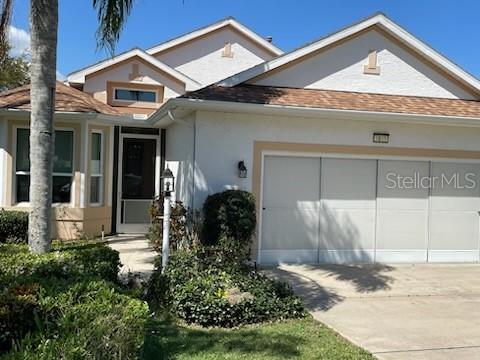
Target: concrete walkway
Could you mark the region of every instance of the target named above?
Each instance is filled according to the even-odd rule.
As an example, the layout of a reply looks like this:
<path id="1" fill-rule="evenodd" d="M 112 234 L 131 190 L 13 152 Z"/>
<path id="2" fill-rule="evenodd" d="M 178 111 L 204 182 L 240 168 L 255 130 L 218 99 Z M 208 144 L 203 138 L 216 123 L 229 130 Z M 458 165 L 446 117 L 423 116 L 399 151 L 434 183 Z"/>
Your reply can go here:
<path id="1" fill-rule="evenodd" d="M 146 235 L 139 235 L 121 234 L 107 239 L 109 246 L 113 249 L 119 252 L 121 264 L 123 265 L 119 274 L 125 276 L 129 274 L 138 276 L 146 280 L 154 270 L 154 261 L 157 254 L 151 246 L 145 236 Z"/>
<path id="2" fill-rule="evenodd" d="M 480 359 L 480 265 L 432 265 L 370 266 L 336 266 L 332 265 L 318 266 L 283 266 L 265 271 L 272 276 L 291 283 L 316 319 L 331 327 L 349 340 L 371 352 L 380 359 Z"/>

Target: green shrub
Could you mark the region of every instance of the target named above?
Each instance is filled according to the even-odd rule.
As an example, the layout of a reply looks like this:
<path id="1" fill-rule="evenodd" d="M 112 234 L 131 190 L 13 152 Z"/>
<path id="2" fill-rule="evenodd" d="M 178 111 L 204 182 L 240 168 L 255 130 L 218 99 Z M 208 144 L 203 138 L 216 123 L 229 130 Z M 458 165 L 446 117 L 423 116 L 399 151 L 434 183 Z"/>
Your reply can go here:
<path id="1" fill-rule="evenodd" d="M 169 240 L 171 249 L 174 250 L 187 247 L 190 245 L 193 240 L 192 227 L 192 215 L 190 210 L 181 201 L 177 201 L 171 206 L 170 219 L 170 236 Z M 151 221 L 149 229 L 148 237 L 155 250 L 161 251 L 162 247 L 163 225 L 163 205 L 164 197 L 158 197 L 153 200 L 149 210 Z"/>
<path id="2" fill-rule="evenodd" d="M 53 331 L 47 324 L 42 324 L 45 330 L 28 336 L 22 341 L 19 347 L 8 356 L 13 359 L 136 359 L 142 346 L 145 333 L 144 329 L 149 315 L 148 305 L 141 300 L 135 299 L 121 293 L 110 283 L 103 281 L 85 281 L 76 284 L 66 292 L 54 297 L 46 297 L 42 299 L 42 306 L 53 309 L 59 314 Z"/>
<path id="3" fill-rule="evenodd" d="M 149 296 L 153 303 L 169 309 L 172 313 L 189 323 L 194 323 L 204 326 L 213 326 L 232 327 L 244 324 L 283 319 L 301 317 L 305 316 L 305 311 L 300 299 L 296 296 L 288 285 L 274 281 L 246 267 L 231 261 L 223 252 L 210 248 L 201 247 L 191 251 L 178 251 L 171 255 L 166 271 L 162 275 L 158 268 L 151 279 Z"/>
<path id="4" fill-rule="evenodd" d="M 0 245 L 0 284 L 7 284 L 32 281 L 37 281 L 45 285 L 49 284 L 53 278 L 60 278 L 66 280 L 70 280 L 75 278 L 92 276 L 96 278 L 104 279 L 113 282 L 117 281 L 117 276 L 120 266 L 120 262 L 118 253 L 107 246 L 95 243 L 72 243 L 70 244 L 58 244 L 54 246 L 53 251 L 44 255 L 33 254 L 29 251 L 27 246 L 10 244 L 6 244 Z"/>
<path id="5" fill-rule="evenodd" d="M 145 323 L 148 318 L 148 307 L 145 302 L 132 297 L 129 292 L 121 286 L 117 279 L 120 264 L 118 253 L 103 244 L 87 243 L 73 243 L 69 244 L 55 244 L 53 252 L 43 255 L 30 254 L 26 245 L 0 244 L 0 353 L 7 350 L 13 345 L 13 349 L 6 355 L 6 359 L 127 359 L 136 358 L 143 341 Z"/>
<path id="6" fill-rule="evenodd" d="M 252 194 L 248 192 L 239 190 L 229 190 L 211 195 L 206 200 L 203 207 L 203 213 L 204 219 L 201 238 L 203 245 L 212 246 L 218 245 L 221 239 L 227 238 L 237 240 L 241 248 L 250 245 L 250 241 L 256 226 L 256 221 L 255 200 Z"/>
<path id="7" fill-rule="evenodd" d="M 0 243 L 5 242 L 23 243 L 27 241 L 28 237 L 28 212 L 18 211 L 12 211 L 0 210 Z"/>
<path id="8" fill-rule="evenodd" d="M 39 296 L 39 286 L 34 284 L 28 285 L 14 286 L 0 294 L 0 353 L 7 351 L 13 344 L 17 340 L 23 338 L 24 335 L 35 329 L 35 318 L 39 310 L 38 296 Z"/>

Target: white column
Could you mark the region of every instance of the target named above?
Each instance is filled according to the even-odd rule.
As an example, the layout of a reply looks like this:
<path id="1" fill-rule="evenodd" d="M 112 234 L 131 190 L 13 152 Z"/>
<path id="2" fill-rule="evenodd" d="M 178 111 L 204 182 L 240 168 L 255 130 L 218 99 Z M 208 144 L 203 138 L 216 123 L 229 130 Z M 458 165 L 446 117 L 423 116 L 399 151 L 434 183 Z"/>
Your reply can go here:
<path id="1" fill-rule="evenodd" d="M 7 177 L 7 142 L 8 134 L 7 123 L 6 119 L 0 117 L 0 207 L 6 206 L 6 191 L 7 183 L 6 185 Z"/>
<path id="2" fill-rule="evenodd" d="M 87 198 L 87 186 L 86 181 L 88 165 L 88 123 L 85 119 L 81 126 L 81 142 L 80 165 L 80 201 L 79 208 L 86 208 Z"/>
<path id="3" fill-rule="evenodd" d="M 108 180 L 106 177 L 105 181 L 108 181 L 108 185 L 107 204 L 108 206 L 112 206 L 112 195 L 114 176 L 113 172 L 114 166 L 113 168 L 114 156 L 114 151 L 118 151 L 120 149 L 114 149 L 114 131 L 115 127 L 114 126 L 110 126 L 108 134 L 109 141 L 109 145 L 108 168 Z M 116 219 L 112 219 L 112 222 L 117 220 Z"/>

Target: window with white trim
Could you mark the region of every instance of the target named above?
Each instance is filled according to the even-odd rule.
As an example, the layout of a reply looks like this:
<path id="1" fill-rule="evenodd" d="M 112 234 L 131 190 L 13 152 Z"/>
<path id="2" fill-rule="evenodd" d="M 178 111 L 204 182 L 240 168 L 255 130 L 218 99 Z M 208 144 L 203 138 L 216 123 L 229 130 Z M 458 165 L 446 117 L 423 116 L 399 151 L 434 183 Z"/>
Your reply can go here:
<path id="1" fill-rule="evenodd" d="M 114 99 L 122 101 L 141 102 L 157 102 L 157 95 L 156 91 L 136 90 L 126 89 L 122 89 L 118 88 L 114 90 Z"/>
<path id="2" fill-rule="evenodd" d="M 55 150 L 54 159 L 52 203 L 70 203 L 71 199 L 71 188 L 74 169 L 73 162 L 73 150 L 74 134 L 73 130 L 55 130 Z M 16 128 L 16 160 L 15 164 L 16 186 L 16 202 L 29 202 L 30 175 L 29 142 L 30 130 L 26 128 Z"/>
<path id="3" fill-rule="evenodd" d="M 90 170 L 90 203 L 94 205 L 101 205 L 103 202 L 103 133 L 100 131 L 93 131 L 91 135 L 91 147 Z"/>

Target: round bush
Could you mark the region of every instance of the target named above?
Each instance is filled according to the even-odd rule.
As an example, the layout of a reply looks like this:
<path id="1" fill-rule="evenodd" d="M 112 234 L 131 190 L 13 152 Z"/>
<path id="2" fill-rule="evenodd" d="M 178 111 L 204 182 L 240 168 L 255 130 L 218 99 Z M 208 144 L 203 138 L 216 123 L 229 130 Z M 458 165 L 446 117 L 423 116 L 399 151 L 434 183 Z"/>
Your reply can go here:
<path id="1" fill-rule="evenodd" d="M 239 242 L 240 245 L 248 245 L 255 229 L 256 225 L 255 199 L 251 193 L 239 190 L 228 190 L 223 192 L 210 195 L 206 200 L 203 207 L 204 220 L 201 239 L 203 244 L 210 246 L 218 245 L 222 238 L 232 238 Z"/>

